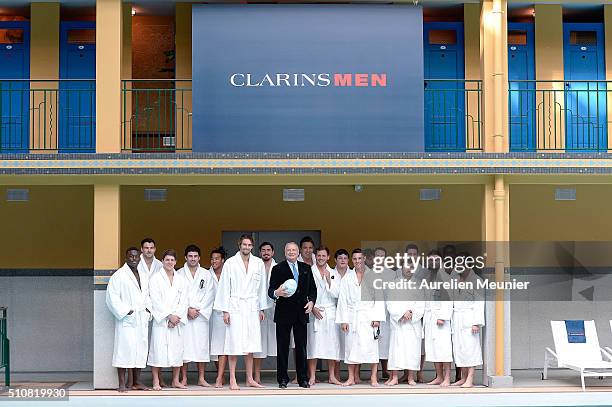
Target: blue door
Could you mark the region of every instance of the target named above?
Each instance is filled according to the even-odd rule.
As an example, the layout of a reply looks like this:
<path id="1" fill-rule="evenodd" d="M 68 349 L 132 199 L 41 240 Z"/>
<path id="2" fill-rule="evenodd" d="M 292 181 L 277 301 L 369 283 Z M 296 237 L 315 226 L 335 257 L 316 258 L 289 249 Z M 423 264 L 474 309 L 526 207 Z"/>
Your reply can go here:
<path id="1" fill-rule="evenodd" d="M 605 79 L 604 40 L 604 28 L 602 23 L 564 23 L 564 62 L 565 90 L 566 150 L 594 151 L 607 149 L 607 116 L 606 83 L 596 81 Z"/>
<path id="2" fill-rule="evenodd" d="M 60 36 L 60 72 L 59 101 L 59 118 L 59 152 L 95 152 L 95 45 L 95 22 L 62 22 Z"/>
<path id="3" fill-rule="evenodd" d="M 29 76 L 29 22 L 10 22 L 0 21 L 0 149 L 1 153 L 23 153 L 28 151 L 29 145 L 29 84 L 27 80 Z"/>
<path id="4" fill-rule="evenodd" d="M 466 115 L 465 109 L 464 58 L 463 23 L 436 23 L 424 23 L 424 42 L 425 110 L 424 114 L 425 122 L 425 151 L 465 151 L 466 143 L 465 125 Z"/>
<path id="5" fill-rule="evenodd" d="M 509 111 L 510 151 L 534 151 L 536 147 L 535 121 L 536 109 L 535 86 L 535 82 L 526 82 L 535 80 L 535 72 L 534 25 L 530 23 L 508 23 L 508 59 L 509 81 Z"/>

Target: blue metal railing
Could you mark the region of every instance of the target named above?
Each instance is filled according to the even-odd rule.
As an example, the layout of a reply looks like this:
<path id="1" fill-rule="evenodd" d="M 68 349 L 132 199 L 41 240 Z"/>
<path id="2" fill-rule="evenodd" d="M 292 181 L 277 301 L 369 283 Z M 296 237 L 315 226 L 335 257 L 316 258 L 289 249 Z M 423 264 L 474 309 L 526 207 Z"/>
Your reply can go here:
<path id="1" fill-rule="evenodd" d="M 27 80 L 0 80 L 0 153 L 22 153 L 42 151 L 55 152 L 95 152 L 95 80 L 37 80 L 29 79 Z"/>
<path id="2" fill-rule="evenodd" d="M 482 80 L 426 79 L 424 85 L 425 151 L 467 151 L 482 150 L 482 123 L 481 116 Z"/>
<path id="3" fill-rule="evenodd" d="M 509 82 L 509 117 L 510 151 L 596 152 L 608 150 L 608 130 L 609 120 L 607 112 L 608 100 L 612 90 L 612 83 L 608 81 L 551 81 L 515 80 Z"/>

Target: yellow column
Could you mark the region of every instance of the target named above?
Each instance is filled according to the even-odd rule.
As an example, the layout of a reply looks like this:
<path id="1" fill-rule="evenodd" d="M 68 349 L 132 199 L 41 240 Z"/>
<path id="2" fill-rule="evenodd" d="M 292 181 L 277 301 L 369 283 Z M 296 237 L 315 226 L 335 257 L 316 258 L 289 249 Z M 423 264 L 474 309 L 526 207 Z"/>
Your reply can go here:
<path id="1" fill-rule="evenodd" d="M 506 281 L 505 268 L 508 264 L 509 254 L 508 250 L 509 234 L 509 189 L 503 175 L 494 175 L 485 186 L 483 208 L 483 238 L 486 243 L 487 261 L 487 267 L 493 267 L 496 281 Z M 498 291 L 491 307 L 487 307 L 487 311 L 494 317 L 486 319 L 494 326 L 493 332 L 490 325 L 486 331 L 485 346 L 485 358 L 486 368 L 485 373 L 488 377 L 489 386 L 509 386 L 512 382 L 509 363 L 510 348 L 506 346 L 505 338 L 510 336 L 509 328 L 510 324 L 509 315 L 510 308 L 509 299 L 502 291 Z"/>
<path id="2" fill-rule="evenodd" d="M 176 3 L 175 46 L 175 76 L 177 80 L 185 79 L 192 80 L 192 5 L 188 3 Z M 176 81 L 176 101 L 177 105 L 176 118 L 176 146 L 177 150 L 190 150 L 192 145 L 192 128 L 191 124 L 192 112 L 192 86 L 191 81 Z"/>
<path id="3" fill-rule="evenodd" d="M 121 124 L 121 90 L 122 26 L 122 7 L 121 0 L 96 0 L 96 7 L 96 147 L 96 152 L 101 153 L 115 153 L 121 151 L 121 138 L 120 134 Z"/>
<path id="4" fill-rule="evenodd" d="M 94 270 L 116 270 L 119 265 L 120 241 L 120 185 L 94 185 Z"/>
<path id="5" fill-rule="evenodd" d="M 106 288 L 109 279 L 113 272 L 118 269 L 121 263 L 120 232 L 120 186 L 116 184 L 106 185 L 96 184 L 94 188 L 94 234 L 93 238 L 94 258 L 94 285 L 93 289 L 94 303 L 94 358 L 93 383 L 95 389 L 114 388 L 118 385 L 116 371 L 111 364 L 113 348 L 113 332 L 114 320 L 105 303 Z"/>
<path id="6" fill-rule="evenodd" d="M 481 67 L 483 78 L 483 87 L 482 104 L 484 122 L 483 123 L 484 150 L 488 152 L 508 152 L 508 75 L 507 52 L 507 0 L 484 0 L 482 4 L 481 21 Z"/>
<path id="7" fill-rule="evenodd" d="M 536 112 L 537 149 L 544 150 L 562 151 L 565 145 L 564 126 L 564 118 L 565 114 L 564 105 L 563 22 L 562 8 L 561 4 L 535 4 L 535 67 L 536 81 L 557 81 L 537 83 L 536 104 L 539 107 Z"/>
<path id="8" fill-rule="evenodd" d="M 481 80 L 480 65 L 480 4 L 476 3 L 464 4 L 464 30 L 465 52 L 465 80 Z M 478 91 L 479 85 L 475 82 L 466 82 L 466 99 L 465 103 L 467 115 L 466 122 L 467 148 L 473 150 L 482 150 L 482 142 L 479 138 L 481 128 L 480 128 L 482 117 L 479 108 L 480 95 Z"/>
<path id="9" fill-rule="evenodd" d="M 121 79 L 127 80 L 132 79 L 132 17 L 131 13 L 132 7 L 132 3 L 123 3 L 122 12 L 122 19 L 123 23 L 122 34 L 122 56 Z M 122 149 L 127 150 L 131 149 L 132 136 L 131 122 L 132 110 L 132 95 L 131 90 L 133 85 L 128 81 L 122 84 L 122 90 L 121 101 L 122 105 L 121 120 L 121 131 Z"/>
<path id="10" fill-rule="evenodd" d="M 30 76 L 32 80 L 30 86 L 30 121 L 29 146 L 32 152 L 49 152 L 57 149 L 57 94 L 59 74 L 60 3 L 31 3 L 30 18 Z"/>
<path id="11" fill-rule="evenodd" d="M 612 4 L 605 4 L 604 9 L 605 35 L 605 52 L 606 80 L 612 81 Z M 608 117 L 612 117 L 612 87 L 609 83 L 607 86 L 607 113 Z M 608 152 L 612 152 L 612 121 L 608 120 L 608 127 L 607 131 L 608 137 Z"/>

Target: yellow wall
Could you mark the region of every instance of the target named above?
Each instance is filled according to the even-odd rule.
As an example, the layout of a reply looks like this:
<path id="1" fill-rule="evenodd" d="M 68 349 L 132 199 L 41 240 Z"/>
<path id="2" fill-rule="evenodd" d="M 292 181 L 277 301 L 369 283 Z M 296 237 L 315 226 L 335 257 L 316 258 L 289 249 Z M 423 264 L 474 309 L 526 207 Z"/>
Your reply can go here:
<path id="1" fill-rule="evenodd" d="M 442 187 L 442 199 L 438 201 L 419 201 L 419 186 L 370 186 L 366 185 L 363 192 L 355 193 L 352 186 L 319 186 L 305 187 L 305 202 L 282 202 L 282 186 L 208 187 L 168 187 L 168 198 L 166 202 L 145 202 L 143 187 L 123 187 L 121 193 L 122 230 L 121 235 L 122 248 L 137 244 L 147 235 L 157 240 L 158 251 L 173 247 L 180 251 L 189 243 L 196 243 L 206 253 L 221 242 L 222 230 L 321 230 L 322 242 L 332 249 L 359 247 L 361 240 L 480 240 L 481 222 L 482 185 L 459 185 Z"/>
<path id="2" fill-rule="evenodd" d="M 515 244 L 511 247 L 512 265 L 550 266 L 555 265 L 572 265 L 575 257 L 580 264 L 595 266 L 609 266 L 612 262 L 612 238 L 612 214 L 609 210 L 609 204 L 612 200 L 612 185 L 580 185 L 576 187 L 577 201 L 554 201 L 555 185 L 512 185 L 510 196 L 510 240 L 529 242 L 524 245 Z M 574 242 L 578 243 L 564 243 L 560 246 L 550 242 Z M 605 243 L 595 244 L 591 241 L 600 241 Z"/>
<path id="3" fill-rule="evenodd" d="M 86 186 L 29 186 L 29 202 L 6 202 L 6 189 L 3 185 L 0 189 L 0 214 L 2 214 L 2 230 L 5 232 L 0 235 L 0 246 L 2 250 L 2 268 L 91 268 L 93 263 L 93 188 Z"/>

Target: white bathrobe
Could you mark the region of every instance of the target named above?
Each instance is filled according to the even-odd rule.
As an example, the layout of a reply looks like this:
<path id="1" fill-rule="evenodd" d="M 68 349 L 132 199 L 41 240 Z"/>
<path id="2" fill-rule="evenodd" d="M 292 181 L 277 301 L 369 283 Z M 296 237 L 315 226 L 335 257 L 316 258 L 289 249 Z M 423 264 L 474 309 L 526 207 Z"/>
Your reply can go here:
<path id="1" fill-rule="evenodd" d="M 444 290 L 425 290 L 425 311 L 423 319 L 423 334 L 425 342 L 425 360 L 429 362 L 452 362 L 451 321 L 453 309 L 453 304 L 450 298 L 450 294 Z M 433 274 L 428 270 L 424 270 L 423 275 L 431 281 L 450 281 L 450 277 L 445 271 L 441 270 Z M 445 321 L 443 325 L 437 325 L 437 319 Z"/>
<path id="2" fill-rule="evenodd" d="M 215 289 L 212 276 L 209 270 L 199 266 L 194 277 L 186 264 L 179 272 L 184 274 L 185 278 L 188 283 L 189 290 L 188 299 L 188 307 L 199 309 L 199 316 L 195 319 L 191 320 L 187 319 L 185 328 L 183 329 L 184 347 L 183 360 L 186 362 L 210 362 L 209 324 L 215 295 Z"/>
<path id="3" fill-rule="evenodd" d="M 275 304 L 273 300 L 267 297 L 269 307 L 264 311 L 265 315 L 265 319 L 261 323 L 261 335 L 262 351 L 260 352 L 254 353 L 253 357 L 262 359 L 269 356 L 273 357 L 277 356 L 276 327 L 274 320 Z M 271 272 L 273 267 L 278 263 L 272 258 L 270 269 L 266 274 L 267 278 L 266 289 L 266 293 L 269 287 Z"/>
<path id="4" fill-rule="evenodd" d="M 307 359 L 317 359 L 340 360 L 345 356 L 340 354 L 340 338 L 341 334 L 340 327 L 336 322 L 337 299 L 339 295 L 341 280 L 339 274 L 333 269 L 326 265 L 326 267 L 330 274 L 331 285 L 322 277 L 318 267 L 315 265 L 311 267 L 315 283 L 317 287 L 317 298 L 315 307 L 319 309 L 324 319 L 319 320 L 311 312 L 307 329 Z"/>
<path id="5" fill-rule="evenodd" d="M 219 355 L 223 355 L 225 340 L 226 326 L 223 320 L 223 312 L 213 309 L 212 312 L 209 324 L 210 338 L 210 357 L 211 361 L 217 361 Z M 219 281 L 212 267 L 209 270 L 212 277 L 213 289 L 216 297 Z"/>
<path id="6" fill-rule="evenodd" d="M 106 303 L 115 319 L 114 346 L 112 366 L 120 368 L 144 368 L 146 365 L 148 349 L 148 328 L 151 315 L 146 309 L 151 309 L 148 287 L 148 274 L 139 272 L 140 286 L 130 267 L 125 264 L 110 277 L 106 293 Z M 130 310 L 134 311 L 131 315 L 127 315 Z"/>
<path id="7" fill-rule="evenodd" d="M 148 277 L 150 281 L 151 276 L 156 272 L 163 269 L 163 263 L 159 260 L 156 258 L 154 258 L 150 268 L 148 268 L 143 256 L 141 253 L 140 257 L 140 261 L 138 265 L 138 269 L 139 273 L 145 273 L 149 276 Z"/>
<path id="8" fill-rule="evenodd" d="M 344 359 L 345 351 L 345 343 L 346 335 L 344 332 L 340 331 L 340 335 L 339 348 L 340 359 L 342 360 Z M 339 280 L 340 285 L 343 278 L 343 277 L 337 270 L 335 267 L 334 270 L 337 275 Z M 345 277 L 351 269 L 347 267 L 347 271 L 345 273 Z M 338 327 L 340 328 L 340 326 L 338 323 Z"/>
<path id="9" fill-rule="evenodd" d="M 266 289 L 266 275 L 263 260 L 249 253 L 248 272 L 239 251 L 236 254 L 225 262 L 219 283 L 213 309 L 230 313 L 230 324 L 226 326 L 226 333 L 223 354 L 228 355 L 243 355 L 262 351 L 261 336 L 261 326 L 259 316 L 259 311 L 267 309 L 269 305 Z"/>
<path id="10" fill-rule="evenodd" d="M 336 315 L 336 324 L 347 323 L 349 327 L 348 333 L 345 334 L 345 347 L 344 362 L 348 364 L 375 363 L 379 362 L 378 340 L 374 339 L 376 329 L 371 326 L 372 321 L 384 321 L 385 315 L 383 296 L 374 291 L 367 273 L 374 273 L 367 268 L 362 282 L 364 291 L 368 291 L 370 295 L 362 300 L 362 287 L 358 282 L 356 273 L 353 269 L 347 272 L 341 282 Z"/>
<path id="11" fill-rule="evenodd" d="M 484 294 L 483 290 L 477 290 L 476 285 L 477 281 L 482 280 L 472 271 L 470 271 L 465 281 L 473 282 L 474 289 L 466 290 L 462 290 L 458 289 L 454 290 L 453 303 L 452 332 L 453 354 L 456 366 L 461 367 L 473 367 L 482 365 L 481 330 L 477 334 L 472 333 L 472 326 L 476 325 L 482 328 L 485 324 L 485 309 Z"/>
<path id="12" fill-rule="evenodd" d="M 380 336 L 378 340 L 379 348 L 379 359 L 389 359 L 390 337 L 390 328 L 389 313 L 387 309 L 385 311 L 385 320 L 381 322 L 380 331 Z M 385 281 L 393 281 L 396 276 L 396 271 L 386 268 L 385 267 L 379 275 Z M 383 300 L 387 301 L 386 296 Z"/>
<path id="13" fill-rule="evenodd" d="M 184 273 L 175 270 L 172 285 L 164 269 L 152 275 L 149 286 L 152 305 L 153 324 L 148 362 L 148 366 L 163 367 L 179 367 L 183 365 L 183 354 L 184 342 L 183 335 L 187 319 L 187 314 L 189 286 Z M 171 314 L 181 317 L 181 322 L 174 328 L 168 328 L 168 318 Z"/>
<path id="14" fill-rule="evenodd" d="M 407 301 L 390 301 L 386 302 L 386 307 L 389 313 L 390 329 L 390 342 L 388 364 L 388 370 L 402 370 L 406 369 L 416 371 L 420 370 L 421 351 L 422 339 L 422 320 L 425 309 L 425 305 L 424 301 L 416 299 Z M 412 319 L 400 321 L 407 310 L 412 310 Z"/>

